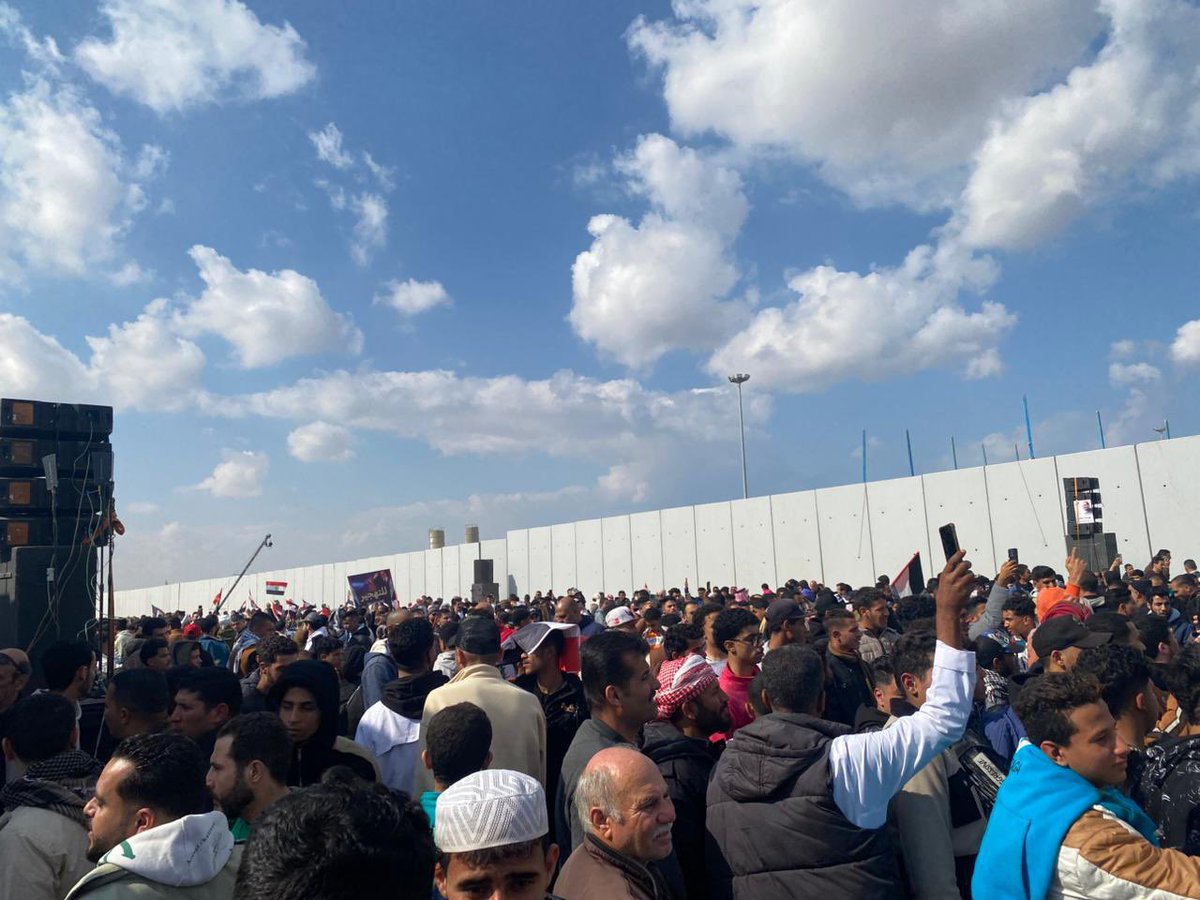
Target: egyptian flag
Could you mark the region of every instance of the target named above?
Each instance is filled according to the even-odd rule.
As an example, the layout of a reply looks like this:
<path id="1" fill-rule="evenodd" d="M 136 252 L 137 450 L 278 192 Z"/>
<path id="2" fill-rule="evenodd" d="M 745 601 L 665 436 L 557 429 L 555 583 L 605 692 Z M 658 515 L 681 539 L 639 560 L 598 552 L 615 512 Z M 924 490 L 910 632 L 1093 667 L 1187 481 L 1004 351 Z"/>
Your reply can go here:
<path id="1" fill-rule="evenodd" d="M 219 606 L 221 602 L 223 591 L 223 589 L 219 589 L 212 602 L 212 606 Z"/>
<path id="2" fill-rule="evenodd" d="M 285 592 L 288 583 L 283 581 L 265 581 L 265 590 L 268 595 L 279 596 L 283 596 Z"/>
<path id="3" fill-rule="evenodd" d="M 287 599 L 283 602 L 289 611 L 295 611 L 297 608 L 296 604 L 291 599 Z"/>
<path id="4" fill-rule="evenodd" d="M 900 572 L 892 580 L 892 585 L 898 597 L 905 597 L 919 594 L 925 589 L 925 584 L 919 552 L 916 552 Z"/>
<path id="5" fill-rule="evenodd" d="M 559 630 L 564 632 L 564 647 L 560 660 L 560 667 L 562 671 L 579 674 L 580 670 L 580 632 L 578 626 L 573 624 L 553 622 L 534 622 L 522 627 L 507 638 L 502 644 L 502 650 L 518 649 L 523 653 L 531 653 L 539 647 L 551 630 Z"/>
<path id="6" fill-rule="evenodd" d="M 282 607 L 277 600 L 270 604 L 269 609 L 274 618 L 278 621 L 282 620 L 284 616 L 284 612 Z"/>

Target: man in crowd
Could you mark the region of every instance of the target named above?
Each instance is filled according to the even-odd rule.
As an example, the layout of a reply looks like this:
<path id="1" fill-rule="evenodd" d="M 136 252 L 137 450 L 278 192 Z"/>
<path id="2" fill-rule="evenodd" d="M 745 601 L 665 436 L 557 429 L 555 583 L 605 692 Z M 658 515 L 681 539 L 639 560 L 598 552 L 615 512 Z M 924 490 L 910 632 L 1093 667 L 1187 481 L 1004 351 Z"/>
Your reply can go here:
<path id="1" fill-rule="evenodd" d="M 134 669 L 115 673 L 106 689 L 104 713 L 104 722 L 111 736 L 118 742 L 135 735 L 160 732 L 166 728 L 170 695 L 166 676 L 154 669 Z"/>
<path id="2" fill-rule="evenodd" d="M 1036 609 L 1033 600 L 1022 594 L 1007 599 L 1002 608 L 1002 627 L 1019 642 L 1017 648 L 1018 666 L 1022 672 L 1029 667 L 1028 648 L 1030 636 L 1037 627 Z"/>
<path id="3" fill-rule="evenodd" d="M 546 892 L 559 858 L 559 847 L 549 840 L 546 802 L 541 784 L 523 773 L 495 769 L 469 774 L 439 797 L 434 833 L 440 856 L 435 868 L 435 882 L 439 893 L 447 900 L 477 900 L 482 897 L 518 900 L 539 900 L 550 895 Z"/>
<path id="4" fill-rule="evenodd" d="M 542 707 L 546 722 L 547 738 L 547 779 L 545 793 L 551 804 L 556 796 L 563 761 L 579 727 L 588 717 L 588 706 L 580 677 L 576 674 L 563 672 L 561 668 L 562 657 L 565 647 L 564 629 L 551 627 L 545 633 L 542 640 L 526 653 L 524 660 L 524 673 L 513 682 L 537 698 Z M 550 840 L 555 840 L 556 836 L 551 829 Z M 552 806 L 549 812 L 553 823 L 554 816 Z"/>
<path id="5" fill-rule="evenodd" d="M 1163 665 L 1169 664 L 1180 652 L 1180 644 L 1165 618 L 1155 615 L 1146 615 L 1136 622 L 1137 628 L 1147 657 L 1153 662 Z"/>
<path id="6" fill-rule="evenodd" d="M 226 816 L 235 841 L 242 843 L 248 839 L 251 827 L 268 807 L 289 793 L 286 781 L 291 758 L 291 741 L 286 728 L 277 716 L 271 713 L 261 712 L 238 716 L 222 726 L 210 757 L 206 783 L 216 805 Z"/>
<path id="7" fill-rule="evenodd" d="M 546 722 L 541 705 L 530 693 L 506 681 L 497 666 L 502 658 L 498 627 L 493 619 L 477 615 L 470 615 L 461 623 L 456 650 L 459 673 L 446 684 L 429 693 L 424 706 L 422 732 L 433 715 L 445 707 L 466 701 L 478 705 L 493 723 L 503 723 L 503 728 L 498 728 L 491 748 L 494 766 L 524 772 L 544 783 L 546 779 Z M 415 788 L 418 792 L 433 788 L 431 775 L 422 767 L 417 772 Z"/>
<path id="8" fill-rule="evenodd" d="M 853 727 L 861 706 L 874 706 L 874 698 L 869 671 L 858 654 L 861 638 L 861 632 L 858 622 L 849 610 L 836 608 L 828 611 L 824 619 L 824 629 L 828 639 L 826 662 L 829 673 L 829 685 L 825 703 L 824 716 L 829 720 Z"/>
<path id="9" fill-rule="evenodd" d="M 20 700 L 11 716 L 11 735 L 3 739 L 4 756 L 16 763 L 25 774 L 0 789 L 0 808 L 6 811 L 0 818 L 0 897 L 28 900 L 58 900 L 92 868 L 86 858 L 88 826 L 83 810 L 102 767 L 96 760 L 74 748 L 77 742 L 76 712 L 68 700 L 57 694 L 44 692 Z"/>
<path id="10" fill-rule="evenodd" d="M 668 884 L 656 864 L 670 856 L 672 849 L 672 826 L 677 816 L 664 779 L 653 762 L 632 747 L 611 747 L 600 751 L 590 760 L 579 779 L 574 798 L 577 816 L 586 830 L 586 840 L 573 851 L 563 867 L 554 890 L 568 900 L 609 900 L 618 896 L 637 900 L 658 900 L 672 896 Z"/>
<path id="11" fill-rule="evenodd" d="M 362 611 L 356 608 L 352 608 L 342 611 L 342 623 L 343 631 L 340 639 L 345 646 L 358 645 L 362 647 L 364 651 L 369 651 L 375 639 L 364 621 Z"/>
<path id="12" fill-rule="evenodd" d="M 267 613 L 260 610 L 252 614 L 247 625 L 238 636 L 232 648 L 229 663 L 229 668 L 241 677 L 248 675 L 256 665 L 254 658 L 255 645 L 269 635 L 275 633 L 275 620 Z"/>
<path id="13" fill-rule="evenodd" d="M 555 608 L 554 620 L 560 623 L 578 625 L 580 630 L 581 640 L 585 641 L 603 632 L 606 628 L 590 614 L 582 611 L 580 607 L 581 597 L 578 602 L 575 597 L 565 596 L 558 599 Z"/>
<path id="14" fill-rule="evenodd" d="M 413 616 L 410 610 L 397 610 L 387 615 L 384 638 L 375 642 L 365 657 L 361 678 L 362 696 L 364 708 L 368 709 L 382 700 L 384 686 L 398 677 L 398 668 L 388 652 L 388 640 L 394 629 Z"/>
<path id="15" fill-rule="evenodd" d="M 673 842 L 690 900 L 701 900 L 708 896 L 708 880 L 705 872 L 706 794 L 712 771 L 720 754 L 721 744 L 710 741 L 712 735 L 732 731 L 728 701 L 709 665 L 696 654 L 664 662 L 658 674 L 660 688 L 656 696 L 658 719 L 645 726 L 643 751 L 657 766 L 666 783 L 677 815 L 672 830 Z"/>
<path id="16" fill-rule="evenodd" d="M 636 635 L 614 630 L 605 632 L 584 643 L 581 648 L 581 678 L 591 717 L 580 725 L 563 761 L 558 792 L 554 806 L 557 818 L 555 830 L 566 848 L 569 837 L 571 850 L 583 842 L 583 824 L 578 818 L 574 798 L 577 782 L 589 760 L 601 750 L 622 744 L 637 746 L 642 726 L 658 716 L 654 697 L 659 686 L 646 661 L 648 646 Z"/>
<path id="17" fill-rule="evenodd" d="M 1033 634 L 1033 648 L 1039 658 L 1037 666 L 1048 673 L 1054 672 L 1059 673 L 1071 670 L 1084 650 L 1109 643 L 1112 637 L 1109 633 L 1092 631 L 1071 616 L 1056 617 L 1040 626 Z"/>
<path id="18" fill-rule="evenodd" d="M 286 668 L 270 694 L 271 705 L 278 713 L 292 740 L 293 750 L 287 780 L 288 786 L 302 787 L 317 784 L 326 770 L 335 766 L 345 766 L 364 781 L 375 781 L 378 777 L 377 765 L 372 755 L 363 747 L 338 734 L 338 708 L 339 700 L 337 675 L 329 665 L 313 660 L 299 660 Z"/>
<path id="19" fill-rule="evenodd" d="M 883 656 L 876 659 L 871 665 L 873 695 L 875 701 L 873 707 L 863 706 L 859 708 L 853 730 L 857 733 L 881 730 L 892 717 L 892 702 L 902 696 L 897 684 L 891 656 Z"/>
<path id="20" fill-rule="evenodd" d="M 767 644 L 764 650 L 764 655 L 775 649 L 791 644 L 803 644 L 808 642 L 808 635 L 804 611 L 794 600 L 786 598 L 773 600 L 768 606 L 764 616 L 766 630 Z"/>
<path id="21" fill-rule="evenodd" d="M 759 671 L 758 664 L 762 657 L 764 636 L 754 615 L 746 608 L 730 607 L 717 614 L 711 631 L 718 645 L 722 647 L 726 656 L 726 665 L 719 675 L 719 686 L 728 699 L 728 708 L 731 724 L 729 729 L 719 735 L 719 739 L 727 739 L 738 729 L 751 721 L 752 717 L 747 705 L 750 683 Z"/>
<path id="22" fill-rule="evenodd" d="M 398 677 L 385 685 L 382 700 L 367 709 L 358 725 L 354 740 L 368 749 L 379 762 L 383 782 L 389 787 L 413 795 L 416 769 L 419 765 L 420 749 L 419 737 L 422 717 L 426 700 L 431 691 L 447 683 L 446 676 L 432 670 L 436 649 L 433 627 L 425 618 L 411 618 L 389 631 L 388 652 L 397 669 Z"/>
<path id="23" fill-rule="evenodd" d="M 1129 749 L 1126 764 L 1127 777 L 1124 787 L 1126 793 L 1138 799 L 1138 790 L 1145 762 L 1146 737 L 1156 726 L 1161 712 L 1157 693 L 1150 679 L 1150 667 L 1143 651 L 1124 644 L 1111 643 L 1107 645 L 1085 650 L 1080 656 L 1074 671 L 1092 675 L 1100 684 L 1102 698 L 1114 720 L 1117 734 Z"/>
<path id="24" fill-rule="evenodd" d="M 986 824 L 983 814 L 972 794 L 969 780 L 954 748 L 948 748 L 935 756 L 905 784 L 892 800 L 891 811 L 913 895 L 924 900 L 958 900 L 969 893 L 971 874 Z M 936 645 L 935 635 L 926 632 L 914 632 L 902 636 L 894 645 L 894 668 L 902 699 L 892 706 L 893 714 L 886 727 L 892 728 L 925 705 L 931 684 Z"/>
<path id="25" fill-rule="evenodd" d="M 237 875 L 236 896 L 239 900 L 362 900 L 385 895 L 391 900 L 430 900 L 435 854 L 431 830 L 418 805 L 380 785 L 365 785 L 352 779 L 317 785 L 292 793 L 276 802 L 259 819 Z"/>
<path id="26" fill-rule="evenodd" d="M 89 696 L 97 673 L 97 663 L 95 651 L 87 643 L 59 641 L 52 644 L 43 652 L 41 663 L 47 690 L 62 696 L 71 703 L 78 721 L 82 714 L 79 701 Z M 76 733 L 77 749 L 79 737 Z"/>
<path id="27" fill-rule="evenodd" d="M 492 759 L 491 748 L 493 733 L 490 721 L 485 713 L 473 703 L 463 702 L 443 708 L 431 718 L 425 731 L 426 745 L 421 754 L 421 763 L 430 773 L 435 787 L 420 794 L 420 802 L 432 826 L 435 822 L 437 800 L 441 793 L 466 776 L 489 767 Z"/>
<path id="28" fill-rule="evenodd" d="M 243 694 L 237 676 L 227 670 L 213 667 L 187 669 L 180 677 L 175 696 L 175 705 L 169 720 L 172 730 L 195 741 L 207 759 L 212 753 L 218 732 L 222 726 L 240 712 Z"/>
<path id="29" fill-rule="evenodd" d="M 890 613 L 887 596 L 878 588 L 864 588 L 854 593 L 851 598 L 851 607 L 858 620 L 860 635 L 858 654 L 862 661 L 869 664 L 881 656 L 889 655 L 900 634 L 888 626 Z"/>
<path id="30" fill-rule="evenodd" d="M 248 713 L 268 711 L 269 707 L 268 697 L 287 666 L 299 659 L 299 652 L 295 642 L 284 634 L 269 634 L 255 645 L 255 652 L 258 665 L 249 675 L 241 679 L 242 703 L 242 712 Z"/>
<path id="31" fill-rule="evenodd" d="M 970 711 L 975 677 L 974 655 L 964 650 L 960 615 L 973 586 L 973 577 L 961 551 L 950 558 L 939 579 L 936 611 L 936 647 L 931 685 L 921 708 L 884 731 L 849 735 L 845 726 L 820 718 L 824 693 L 823 665 L 818 653 L 808 647 L 786 647 L 765 657 L 762 679 L 772 712 L 740 730 L 729 743 L 716 768 L 708 795 L 707 826 L 713 842 L 709 857 L 713 896 L 767 899 L 815 895 L 830 900 L 898 894 L 893 851 L 884 826 L 890 798 L 934 757 L 962 735 Z"/>
<path id="32" fill-rule="evenodd" d="M 1154 822 L 1117 788 L 1126 781 L 1128 746 L 1118 733 L 1112 714 L 1102 699 L 1099 682 L 1086 673 L 1060 673 L 1037 678 L 1015 699 L 1015 710 L 1028 731 L 1029 741 L 1018 750 L 1009 774 L 1000 789 L 981 848 L 972 885 L 974 899 L 1118 896 L 1129 899 L 1196 896 L 1200 878 L 1200 860 L 1176 850 L 1160 848 Z"/>
<path id="33" fill-rule="evenodd" d="M 605 626 L 609 629 L 621 629 L 633 634 L 639 634 L 637 618 L 628 606 L 616 606 L 605 615 Z"/>
<path id="34" fill-rule="evenodd" d="M 213 665 L 222 668 L 229 668 L 230 648 L 217 635 L 219 627 L 219 617 L 211 614 L 202 618 L 199 624 L 202 633 L 199 639 L 200 647 L 211 657 Z"/>
<path id="35" fill-rule="evenodd" d="M 65 895 L 68 900 L 86 897 L 101 900 L 131 897 L 222 899 L 231 897 L 240 853 L 234 852 L 234 841 L 221 812 L 206 812 L 210 802 L 204 781 L 208 762 L 194 742 L 176 734 L 149 734 L 128 738 L 119 746 L 99 777 L 94 796 L 83 809 L 90 820 L 87 858 L 98 864 Z"/>
<path id="36" fill-rule="evenodd" d="M 436 629 L 437 633 L 439 651 L 434 664 L 434 670 L 440 672 L 449 679 L 457 675 L 457 665 L 455 651 L 455 646 L 460 623 L 455 620 L 442 622 Z"/>

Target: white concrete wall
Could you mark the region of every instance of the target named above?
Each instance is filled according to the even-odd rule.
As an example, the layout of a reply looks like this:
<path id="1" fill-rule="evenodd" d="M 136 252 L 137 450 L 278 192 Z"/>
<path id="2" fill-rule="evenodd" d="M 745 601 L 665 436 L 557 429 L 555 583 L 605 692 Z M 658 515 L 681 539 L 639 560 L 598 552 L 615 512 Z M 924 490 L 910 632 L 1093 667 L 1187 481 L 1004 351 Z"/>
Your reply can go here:
<path id="1" fill-rule="evenodd" d="M 686 577 L 692 589 L 705 583 L 756 587 L 764 581 L 776 585 L 791 577 L 865 584 L 880 574 L 895 575 L 913 552 L 921 552 L 927 577 L 943 565 L 937 527 L 952 520 L 977 570 L 991 575 L 1009 547 L 1017 547 L 1024 561 L 1061 567 L 1065 555 L 1063 478 L 1088 476 L 1100 478 L 1104 529 L 1115 534 L 1125 560 L 1142 567 L 1156 549 L 1169 548 L 1179 557 L 1200 556 L 1200 436 L 870 483 L 637 513 L 511 531 L 502 539 L 247 575 L 229 602 L 239 607 L 250 592 L 264 606 L 266 580 L 288 581 L 288 598 L 335 605 L 345 600 L 348 575 L 389 566 L 400 598 L 464 595 L 469 592 L 474 558 L 491 558 L 501 591 L 521 594 L 576 587 L 588 594 L 681 586 Z M 152 605 L 164 610 L 210 608 L 215 592 L 232 585 L 233 575 L 116 593 L 118 614 L 148 614 Z"/>

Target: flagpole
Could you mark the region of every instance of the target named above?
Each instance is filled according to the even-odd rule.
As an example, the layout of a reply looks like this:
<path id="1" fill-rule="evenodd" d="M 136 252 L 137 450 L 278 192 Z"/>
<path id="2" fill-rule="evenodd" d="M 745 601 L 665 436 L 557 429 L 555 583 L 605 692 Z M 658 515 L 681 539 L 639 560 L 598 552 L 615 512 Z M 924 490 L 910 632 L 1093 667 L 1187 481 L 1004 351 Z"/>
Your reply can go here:
<path id="1" fill-rule="evenodd" d="M 1106 445 L 1103 424 L 1100 410 L 1097 410 L 1096 414 L 1100 441 L 1101 449 L 1106 449 Z"/>
<path id="2" fill-rule="evenodd" d="M 951 435 L 951 442 L 952 456 L 953 466 L 956 471 L 958 469 L 958 465 L 956 449 L 955 438 Z"/>
<path id="3" fill-rule="evenodd" d="M 1029 456 L 1031 460 L 1035 458 L 1034 446 L 1027 396 L 1023 395 L 1023 402 L 1025 422 L 1027 433 Z"/>
<path id="4" fill-rule="evenodd" d="M 906 429 L 906 440 L 908 456 L 908 460 L 910 469 L 910 476 L 915 476 L 915 473 L 911 443 L 911 439 L 909 429 Z"/>
<path id="5" fill-rule="evenodd" d="M 263 548 L 273 546 L 271 538 L 271 534 L 268 533 L 262 540 L 229 590 L 222 593 L 222 599 L 217 605 L 215 613 L 219 614 L 222 607 L 236 589 L 238 585 Z"/>

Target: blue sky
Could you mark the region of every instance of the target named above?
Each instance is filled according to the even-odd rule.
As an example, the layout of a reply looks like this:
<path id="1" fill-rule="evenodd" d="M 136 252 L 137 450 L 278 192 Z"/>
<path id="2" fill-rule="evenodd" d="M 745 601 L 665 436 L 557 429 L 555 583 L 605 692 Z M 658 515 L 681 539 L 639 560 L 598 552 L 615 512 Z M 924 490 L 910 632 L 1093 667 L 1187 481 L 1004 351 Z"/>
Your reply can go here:
<path id="1" fill-rule="evenodd" d="M 1095 410 L 1104 413 L 1110 445 L 1149 439 L 1165 415 L 1176 435 L 1196 432 L 1200 329 L 1196 299 L 1200 101 L 1187 83 L 1200 61 L 1200 10 L 1185 1 L 1017 2 L 1000 11 L 959 4 L 817 3 L 804 0 L 567 3 L 258 3 L 112 0 L 98 4 L 0 3 L 0 394 L 116 405 L 117 499 L 128 528 L 116 577 L 125 588 L 234 570 L 266 530 L 276 535 L 270 566 L 329 561 L 421 547 L 427 527 L 479 522 L 488 537 L 516 527 L 739 496 L 736 400 L 723 375 L 745 370 L 751 494 L 773 493 L 857 480 L 860 429 L 870 432 L 870 477 L 907 475 L 904 429 L 911 429 L 918 471 L 948 467 L 951 434 L 963 465 L 1008 456 L 1023 437 L 1021 394 L 1029 395 L 1039 454 L 1096 447 Z"/>

